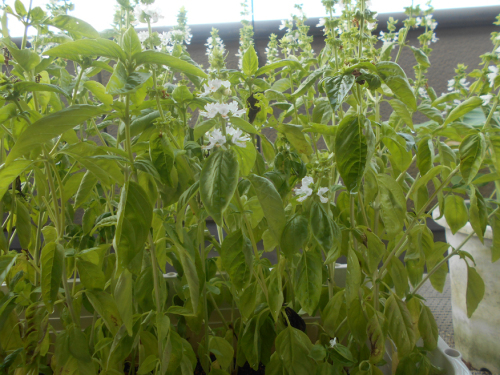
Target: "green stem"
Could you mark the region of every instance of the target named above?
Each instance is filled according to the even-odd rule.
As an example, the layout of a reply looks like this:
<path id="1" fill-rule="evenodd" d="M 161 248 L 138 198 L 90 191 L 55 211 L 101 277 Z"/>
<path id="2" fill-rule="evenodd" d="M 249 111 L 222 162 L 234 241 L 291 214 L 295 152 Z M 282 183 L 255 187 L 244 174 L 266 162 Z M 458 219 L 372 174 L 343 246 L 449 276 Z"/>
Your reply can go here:
<path id="1" fill-rule="evenodd" d="M 74 90 L 71 102 L 71 106 L 75 104 L 76 97 L 81 80 L 85 69 L 82 66 L 81 69 L 78 75 Z M 76 70 L 76 65 L 75 68 Z M 80 126 L 82 126 L 81 124 Z"/>

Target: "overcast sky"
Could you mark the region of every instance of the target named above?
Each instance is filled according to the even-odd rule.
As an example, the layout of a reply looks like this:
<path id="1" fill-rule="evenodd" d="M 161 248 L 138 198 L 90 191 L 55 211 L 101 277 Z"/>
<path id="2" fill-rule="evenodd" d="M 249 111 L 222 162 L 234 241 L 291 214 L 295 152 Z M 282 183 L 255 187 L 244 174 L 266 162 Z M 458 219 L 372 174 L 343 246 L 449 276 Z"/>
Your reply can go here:
<path id="1" fill-rule="evenodd" d="M 175 24 L 177 11 L 181 6 L 185 6 L 188 12 L 188 20 L 190 24 L 233 22 L 240 20 L 240 0 L 157 0 L 156 3 L 163 11 L 165 18 L 154 26 L 165 26 Z M 254 0 L 254 6 L 255 20 L 283 19 L 289 17 L 295 3 L 304 3 L 303 9 L 308 17 L 324 17 L 324 9 L 320 0 Z M 89 23 L 99 31 L 109 28 L 116 0 L 73 0 L 76 9 L 70 14 Z M 456 8 L 461 7 L 500 5 L 500 0 L 434 0 L 433 4 L 436 9 Z M 403 7 L 411 4 L 411 0 L 374 0 L 373 9 L 381 13 L 402 11 Z M 23 26 L 10 22 L 9 28 L 12 36 L 20 36 L 23 32 Z M 33 6 L 40 6 L 44 9 L 49 0 L 33 0 Z M 415 4 L 425 4 L 426 0 L 414 0 Z M 13 5 L 14 0 L 7 0 L 8 4 Z M 29 0 L 22 0 L 25 4 L 29 4 Z"/>

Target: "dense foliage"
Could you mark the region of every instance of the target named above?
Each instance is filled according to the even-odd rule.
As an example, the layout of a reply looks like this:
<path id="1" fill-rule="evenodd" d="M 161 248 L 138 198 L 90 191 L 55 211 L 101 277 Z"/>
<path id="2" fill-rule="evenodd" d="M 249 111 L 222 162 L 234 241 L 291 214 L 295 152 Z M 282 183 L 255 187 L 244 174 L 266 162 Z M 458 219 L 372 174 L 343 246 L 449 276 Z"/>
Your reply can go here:
<path id="1" fill-rule="evenodd" d="M 172 32 L 157 34 L 150 26 L 162 16 L 148 0 L 136 5 L 119 0 L 113 29 L 100 34 L 88 24 L 65 13 L 73 6 L 53 1 L 47 10 L 28 8 L 16 0 L 14 9 L 6 5 L 2 19 L 3 72 L 0 77 L 1 102 L 0 115 L 0 189 L 3 232 L 0 236 L 0 283 L 5 282 L 0 297 L 0 372 L 7 374 L 179 374 L 208 373 L 218 375 L 265 368 L 265 374 L 379 374 L 390 354 L 393 374 L 434 374 L 440 372 L 426 356 L 439 342 L 436 322 L 418 291 L 427 279 L 442 292 L 450 256 L 461 256 L 468 265 L 467 313 L 472 314 L 484 295 L 484 284 L 468 253 L 435 240 L 425 221 L 434 211 L 443 213 L 454 233 L 469 221 L 481 240 L 489 222 L 498 243 L 500 228 L 497 187 L 491 196 L 483 197 L 481 187 L 499 178 L 500 148 L 498 105 L 500 33 L 492 33 L 493 51 L 482 56 L 483 67 L 467 74 L 465 66 L 458 66 L 448 94 L 438 97 L 426 80 L 432 43 L 437 41 L 432 9 L 408 8 L 402 29 L 393 18 L 379 38 L 371 34 L 378 21 L 365 0 L 323 0 L 328 16 L 317 25 L 325 29 L 325 48 L 314 53 L 301 7 L 293 18 L 283 22 L 284 37 L 272 35 L 266 51 L 268 62 L 260 68 L 249 21 L 242 22 L 238 70 L 226 68 L 226 48 L 215 29 L 207 42 L 208 67 L 204 69 L 191 59 L 187 47 L 191 37 L 184 10 Z M 16 18 L 37 34 L 29 43 L 26 32 L 19 46 L 9 37 L 8 20 Z M 415 80 L 409 79 L 397 61 L 405 48 L 415 55 Z M 346 283 L 334 282 L 338 259 L 347 257 Z M 419 47 L 407 44 L 407 36 L 411 28 L 422 30 Z M 100 71 L 112 73 L 105 86 L 94 79 Z M 167 263 L 175 268 L 176 276 L 164 277 Z M 263 252 L 275 252 L 275 265 L 263 256 Z M 132 24 L 148 25 L 148 31 L 136 32 Z M 215 222 L 218 234 L 208 232 L 209 219 Z M 23 251 L 9 250 L 17 238 Z M 500 245 L 494 246 L 493 260 L 500 258 Z M 385 119 L 382 108 L 392 109 Z"/>

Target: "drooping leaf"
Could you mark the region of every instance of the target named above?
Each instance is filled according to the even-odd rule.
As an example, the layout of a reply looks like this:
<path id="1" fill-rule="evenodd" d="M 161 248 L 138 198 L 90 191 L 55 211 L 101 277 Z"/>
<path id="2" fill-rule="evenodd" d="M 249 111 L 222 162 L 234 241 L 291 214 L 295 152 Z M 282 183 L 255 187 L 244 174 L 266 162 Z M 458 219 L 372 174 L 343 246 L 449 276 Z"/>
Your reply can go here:
<path id="1" fill-rule="evenodd" d="M 228 235 L 223 241 L 220 252 L 222 263 L 226 271 L 229 275 L 233 284 L 238 290 L 242 290 L 247 286 L 251 279 L 252 273 L 253 255 L 252 246 L 249 239 L 239 230 Z"/>
<path id="2" fill-rule="evenodd" d="M 302 309 L 312 316 L 319 302 L 321 294 L 322 272 L 322 261 L 320 253 L 314 249 L 309 251 L 304 251 L 298 264 L 296 272 L 297 277 L 296 288 L 296 295 L 301 305 Z"/>
<path id="3" fill-rule="evenodd" d="M 479 304 L 482 300 L 484 296 L 485 292 L 485 285 L 483 280 L 475 268 L 471 267 L 467 263 L 467 286 L 466 297 L 467 315 L 469 319 L 476 310 Z"/>
<path id="4" fill-rule="evenodd" d="M 385 306 L 385 315 L 387 319 L 389 333 L 398 350 L 398 354 L 403 357 L 410 353 L 413 349 L 416 340 L 414 331 L 412 325 L 412 321 L 410 313 L 404 302 L 393 294 L 387 299 Z"/>
<path id="5" fill-rule="evenodd" d="M 402 68 L 396 63 L 389 61 L 383 61 L 376 64 L 376 67 L 381 78 L 399 100 L 405 104 L 413 111 L 417 111 L 417 105 L 415 95 L 409 83 L 406 75 Z"/>
<path id="6" fill-rule="evenodd" d="M 460 158 L 460 171 L 466 184 L 470 184 L 471 182 L 476 176 L 482 165 L 486 150 L 486 144 L 484 136 L 481 132 L 475 134 L 471 134 L 464 138 L 459 148 Z"/>
<path id="7" fill-rule="evenodd" d="M 454 234 L 460 229 L 465 226 L 468 221 L 468 214 L 464 199 L 457 195 L 448 195 L 445 200 L 444 214 L 447 222 L 453 234 Z"/>
<path id="8" fill-rule="evenodd" d="M 308 238 L 308 221 L 306 217 L 300 214 L 297 214 L 289 219 L 283 230 L 281 238 L 281 248 L 286 258 L 291 259 L 297 253 L 302 249 Z"/>
<path id="9" fill-rule="evenodd" d="M 438 340 L 439 336 L 438 327 L 433 315 L 429 307 L 422 303 L 421 307 L 421 311 L 418 323 L 418 329 L 423 340 L 425 349 L 432 351 L 436 348 L 438 344 Z"/>
<path id="10" fill-rule="evenodd" d="M 113 335 L 117 335 L 118 329 L 123 325 L 116 302 L 112 295 L 104 291 L 91 290 L 87 290 L 85 293 L 90 302 L 99 315 L 100 315 L 106 326 Z"/>
<path id="11" fill-rule="evenodd" d="M 335 155 L 337 167 L 347 189 L 352 193 L 356 193 L 360 187 L 361 180 L 363 176 L 366 164 L 368 149 L 365 135 L 363 133 L 363 126 L 356 114 L 349 116 L 345 116 L 343 121 L 339 125 L 335 141 Z"/>
<path id="12" fill-rule="evenodd" d="M 276 339 L 276 352 L 282 361 L 283 366 L 289 375 L 293 375 L 314 374 L 316 366 L 314 359 L 310 358 L 309 354 L 313 346 L 310 340 L 306 334 L 299 330 L 289 326 L 280 333 Z"/>
<path id="13" fill-rule="evenodd" d="M 54 304 L 57 300 L 57 296 L 62 279 L 63 273 L 64 249 L 61 245 L 54 242 L 50 242 L 43 247 L 41 254 L 41 281 L 42 297 L 48 311 L 52 312 Z"/>
<path id="14" fill-rule="evenodd" d="M 201 172 L 200 179 L 200 189 L 201 199 L 207 211 L 212 217 L 218 225 L 222 226 L 223 214 L 230 202 L 233 196 L 237 186 L 239 173 L 239 167 L 237 159 L 233 151 L 229 150 L 220 150 L 211 155 L 207 160 Z"/>
<path id="15" fill-rule="evenodd" d="M 340 229 L 333 219 L 328 214 L 322 205 L 315 201 L 311 206 L 310 221 L 311 231 L 314 237 L 326 254 L 335 246 L 339 245 L 341 233 Z"/>
<path id="16" fill-rule="evenodd" d="M 399 234 L 403 228 L 406 215 L 406 201 L 405 196 L 401 187 L 391 176 L 384 174 L 377 175 L 377 180 L 379 188 L 379 193 L 381 204 L 381 218 L 384 223 L 386 231 L 391 235 Z"/>

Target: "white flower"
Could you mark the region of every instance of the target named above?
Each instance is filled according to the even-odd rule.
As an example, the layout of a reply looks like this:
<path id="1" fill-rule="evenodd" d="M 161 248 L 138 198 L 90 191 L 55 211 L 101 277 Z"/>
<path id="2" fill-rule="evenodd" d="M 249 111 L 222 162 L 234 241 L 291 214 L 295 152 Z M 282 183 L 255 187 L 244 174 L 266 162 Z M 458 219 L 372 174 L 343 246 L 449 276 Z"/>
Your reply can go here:
<path id="1" fill-rule="evenodd" d="M 428 99 L 429 97 L 425 88 L 421 87 L 418 89 L 418 93 L 421 94 L 419 95 L 425 99 Z"/>
<path id="2" fill-rule="evenodd" d="M 170 32 L 164 32 L 160 34 L 159 35 L 161 45 L 166 47 L 170 44 L 171 40 L 171 36 Z"/>
<path id="3" fill-rule="evenodd" d="M 384 31 L 380 31 L 380 36 L 377 38 L 380 40 L 384 40 L 385 35 Z"/>
<path id="4" fill-rule="evenodd" d="M 207 82 L 209 83 L 204 85 L 204 93 L 199 96 L 205 96 L 211 93 L 213 93 L 217 91 L 222 86 L 229 88 L 230 86 L 230 82 L 228 81 L 223 81 L 219 79 L 214 79 L 216 80 L 210 80 Z"/>
<path id="5" fill-rule="evenodd" d="M 330 342 L 330 347 L 333 348 L 337 343 L 337 339 L 335 338 L 333 339 L 331 339 Z"/>
<path id="6" fill-rule="evenodd" d="M 279 30 L 283 30 L 286 26 L 286 20 L 282 20 L 281 23 L 280 27 L 279 25 Z"/>
<path id="7" fill-rule="evenodd" d="M 417 17 L 416 20 L 416 24 L 419 25 L 421 24 L 422 20 L 422 18 L 421 17 Z"/>
<path id="8" fill-rule="evenodd" d="M 234 127 L 229 126 L 226 128 L 226 132 L 230 137 L 231 135 L 231 142 L 235 145 L 245 149 L 246 145 L 246 141 L 250 141 L 250 137 L 247 134 L 243 135 L 243 134 L 242 130 L 233 128 Z"/>
<path id="9" fill-rule="evenodd" d="M 200 112 L 200 115 L 205 116 L 203 117 L 213 118 L 218 114 L 219 106 L 221 104 L 217 103 L 207 103 L 204 108 L 205 110 L 205 112 Z"/>
<path id="10" fill-rule="evenodd" d="M 57 5 L 59 0 L 50 0 L 51 5 L 56 6 Z"/>
<path id="11" fill-rule="evenodd" d="M 330 190 L 326 187 L 323 187 L 318 190 L 317 194 L 320 198 L 320 201 L 323 203 L 328 203 L 328 198 L 323 195 L 329 191 Z"/>
<path id="12" fill-rule="evenodd" d="M 466 78 L 461 78 L 463 79 L 460 79 L 459 83 L 466 89 L 468 89 L 470 85 L 470 83 L 466 81 Z"/>
<path id="13" fill-rule="evenodd" d="M 367 22 L 366 26 L 368 30 L 373 30 L 377 24 L 375 23 L 377 22 Z"/>
<path id="14" fill-rule="evenodd" d="M 244 109 L 238 110 L 238 103 L 235 101 L 233 101 L 227 105 L 229 107 L 229 111 L 235 116 L 239 116 L 238 117 L 246 113 L 246 110 Z"/>
<path id="15" fill-rule="evenodd" d="M 494 82 L 497 76 L 498 76 L 498 72 L 499 70 L 497 66 L 489 66 L 488 68 L 490 72 L 487 75 L 491 87 L 494 87 Z"/>
<path id="16" fill-rule="evenodd" d="M 433 33 L 431 40 L 428 44 L 429 46 L 431 42 L 434 43 L 435 43 L 440 39 L 438 38 L 437 38 L 435 33 Z"/>
<path id="17" fill-rule="evenodd" d="M 326 19 L 324 18 L 320 18 L 318 24 L 317 23 L 316 27 L 324 27 L 325 25 Z"/>
<path id="18" fill-rule="evenodd" d="M 164 18 L 164 17 L 161 13 L 160 9 L 156 7 L 154 9 L 152 5 L 140 5 L 140 4 L 135 7 L 134 12 L 134 16 L 136 20 L 134 24 L 140 23 L 138 22 L 144 23 L 148 23 L 145 21 L 141 21 L 141 19 L 144 19 L 144 15 L 149 18 L 151 23 L 157 23 L 159 20 Z"/>
<path id="19" fill-rule="evenodd" d="M 432 30 L 435 30 L 438 24 L 438 23 L 432 20 L 432 13 L 431 15 L 427 15 L 425 18 L 425 22 L 428 27 Z"/>
<path id="20" fill-rule="evenodd" d="M 149 37 L 149 33 L 146 31 L 142 31 L 137 34 L 139 39 L 141 43 L 145 43 L 143 42 Z"/>
<path id="21" fill-rule="evenodd" d="M 200 112 L 200 116 L 201 115 L 208 118 L 214 118 L 218 113 L 224 118 L 228 118 L 230 112 L 234 116 L 239 116 L 246 113 L 246 109 L 238 110 L 238 102 L 234 101 L 228 104 L 222 103 L 209 103 L 204 106 L 205 112 Z"/>
<path id="22" fill-rule="evenodd" d="M 307 176 L 302 179 L 302 184 L 300 188 L 296 188 L 295 190 L 295 194 L 300 197 L 296 200 L 299 202 L 302 202 L 307 198 L 312 195 L 313 191 L 309 186 L 314 183 L 314 181 L 312 177 Z"/>
<path id="23" fill-rule="evenodd" d="M 202 146 L 203 149 L 205 149 L 209 150 L 215 147 L 223 147 L 223 149 L 226 142 L 227 142 L 226 138 L 221 132 L 219 129 L 214 129 L 208 136 L 209 141 L 209 145 L 205 146 Z"/>
<path id="24" fill-rule="evenodd" d="M 495 51 L 495 53 L 500 54 L 500 47 L 498 47 Z"/>
<path id="25" fill-rule="evenodd" d="M 483 100 L 483 104 L 481 105 L 485 106 L 489 104 L 491 99 L 493 98 L 493 95 L 489 94 L 485 95 L 479 97 Z"/>

